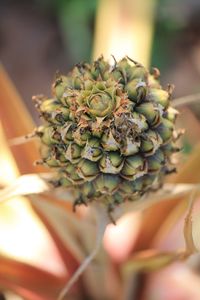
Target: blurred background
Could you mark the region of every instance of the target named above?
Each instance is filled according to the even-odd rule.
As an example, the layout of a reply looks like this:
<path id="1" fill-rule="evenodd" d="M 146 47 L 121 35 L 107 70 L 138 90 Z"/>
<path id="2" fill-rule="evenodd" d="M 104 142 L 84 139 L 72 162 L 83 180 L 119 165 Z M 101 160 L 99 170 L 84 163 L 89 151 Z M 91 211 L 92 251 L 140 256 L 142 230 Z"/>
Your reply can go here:
<path id="1" fill-rule="evenodd" d="M 2 62 L 15 84 L 19 92 L 36 119 L 36 114 L 31 101 L 32 95 L 42 93 L 50 96 L 50 84 L 55 76 L 55 72 L 67 73 L 74 64 L 80 61 L 90 61 L 96 51 L 94 46 L 95 38 L 95 31 L 98 27 L 96 22 L 99 8 L 104 1 L 92 0 L 28 0 L 0 0 L 0 56 Z M 150 65 L 158 67 L 161 71 L 163 85 L 170 83 L 176 84 L 175 96 L 180 96 L 200 91 L 199 79 L 200 71 L 200 0 L 152 0 L 150 1 L 139 1 L 139 12 L 143 6 L 149 7 L 148 3 L 152 3 L 147 14 L 151 14 L 153 19 L 149 26 L 153 26 L 153 34 L 151 43 L 149 47 Z M 113 1 L 109 0 L 110 6 L 110 27 L 112 22 L 112 16 L 115 12 L 116 3 L 121 6 L 121 14 L 124 21 L 130 17 L 130 4 L 138 1 Z M 148 31 L 142 30 L 140 39 L 149 39 Z M 137 8 L 133 8 L 132 18 L 137 18 Z M 101 20 L 101 30 L 104 31 L 105 20 Z M 144 14 L 143 23 L 147 19 Z M 137 38 L 137 44 L 141 43 Z M 132 34 L 134 37 L 134 29 L 133 28 Z M 120 35 L 119 31 L 116 36 Z"/>
<path id="2" fill-rule="evenodd" d="M 164 88 L 170 83 L 175 84 L 174 98 L 200 92 L 200 0 L 28 0 L 0 0 L 0 61 L 13 82 L 36 123 L 40 121 L 31 99 L 33 95 L 40 94 L 51 96 L 51 84 L 57 72 L 67 73 L 73 65 L 81 61 L 90 61 L 102 54 L 111 61 L 111 53 L 118 59 L 127 54 L 147 67 L 158 67 L 161 71 L 161 82 Z M 71 216 L 71 209 L 65 205 L 59 210 L 56 205 L 41 207 L 41 202 L 34 202 L 34 209 L 25 198 L 11 201 L 0 212 L 0 287 L 3 286 L 5 291 L 12 290 L 16 293 L 4 292 L 6 299 L 18 300 L 16 294 L 22 295 L 23 299 L 36 300 L 54 300 L 59 291 L 94 244 L 90 239 L 90 233 L 94 239 L 94 223 L 82 225 L 76 216 Z M 199 257 L 186 265 L 178 263 L 164 270 L 145 277 L 144 273 L 139 271 L 134 273 L 134 265 L 131 261 L 135 251 L 154 249 L 176 250 L 184 246 L 182 231 L 184 220 L 183 213 L 186 207 L 164 204 L 149 211 L 144 215 L 132 213 L 120 221 L 117 227 L 108 228 L 104 243 L 107 255 L 101 253 L 96 260 L 102 268 L 95 273 L 86 273 L 72 292 L 72 296 L 66 299 L 102 300 L 109 299 L 122 300 L 121 294 L 125 300 L 200 300 Z M 1 79 L 0 94 L 4 87 L 10 87 L 10 91 L 3 91 L 4 100 L 0 97 L 2 114 L 3 133 L 0 132 L 1 149 L 0 154 L 0 183 L 9 176 L 6 185 L 21 173 L 35 172 L 32 153 L 36 150 L 23 144 L 19 150 L 8 149 L 7 140 L 14 137 L 28 132 L 28 116 L 21 118 L 16 122 L 16 109 L 21 100 L 15 92 L 11 93 L 12 87 L 3 72 Z M 187 160 L 192 149 L 198 144 L 200 135 L 200 104 L 194 104 L 181 108 L 182 116 L 179 120 L 179 127 L 187 127 L 183 142 L 184 149 L 187 154 L 180 163 Z M 192 167 L 182 172 L 180 178 L 174 182 L 199 182 L 200 161 L 199 156 L 200 148 L 197 148 Z M 125 279 L 121 273 L 124 264 L 132 267 Z M 112 287 L 100 288 L 108 281 L 107 272 Z M 14 172 L 15 158 L 19 172 Z M 89 232 L 88 237 L 84 235 L 86 228 Z M 95 276 L 98 272 L 98 287 Z M 16 99 L 17 106 L 11 108 Z M 30 265 L 40 269 L 29 269 Z M 18 122 L 22 128 L 17 130 Z M 13 172 L 7 174 L 10 167 Z M 5 298 L 2 293 L 0 300 Z M 9 166 L 4 163 L 9 160 Z M 59 277 L 58 282 L 54 280 Z"/>

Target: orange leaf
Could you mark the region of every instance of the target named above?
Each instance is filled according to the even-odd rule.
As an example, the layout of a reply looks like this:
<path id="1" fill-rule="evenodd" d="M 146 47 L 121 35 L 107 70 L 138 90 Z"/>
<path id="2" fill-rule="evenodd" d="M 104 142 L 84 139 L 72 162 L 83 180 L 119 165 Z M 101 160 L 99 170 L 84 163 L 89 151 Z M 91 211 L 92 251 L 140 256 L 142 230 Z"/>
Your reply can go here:
<path id="1" fill-rule="evenodd" d="M 5 71 L 2 65 L 0 65 L 0 100 L 1 102 L 0 117 L 5 133 L 7 139 L 10 139 L 25 135 L 32 132 L 35 126 L 35 125 L 22 100 L 19 95 Z M 11 149 L 19 169 L 20 173 L 24 173 L 37 172 L 44 170 L 41 166 L 34 167 L 33 164 L 35 160 L 39 157 L 38 151 L 38 147 L 36 143 L 31 141 L 32 142 L 27 143 L 17 146 L 13 146 Z"/>

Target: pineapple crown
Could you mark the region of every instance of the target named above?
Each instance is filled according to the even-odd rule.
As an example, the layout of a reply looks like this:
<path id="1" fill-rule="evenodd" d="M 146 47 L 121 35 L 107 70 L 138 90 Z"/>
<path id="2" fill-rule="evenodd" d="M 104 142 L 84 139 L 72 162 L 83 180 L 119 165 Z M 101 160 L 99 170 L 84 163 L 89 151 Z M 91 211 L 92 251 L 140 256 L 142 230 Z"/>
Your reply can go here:
<path id="1" fill-rule="evenodd" d="M 83 63 L 77 64 L 67 76 L 58 75 L 52 87 L 53 95 L 51 99 L 40 96 L 34 98 L 38 109 L 45 122 L 43 126 L 39 127 L 36 131 L 42 142 L 41 149 L 42 163 L 56 170 L 55 185 L 74 189 L 76 193 L 75 204 L 87 203 L 95 200 L 104 202 L 110 212 L 117 205 L 127 200 L 132 201 L 138 199 L 149 190 L 158 188 L 162 182 L 165 175 L 171 172 L 174 168 L 171 162 L 171 155 L 178 149 L 175 145 L 177 134 L 174 127 L 177 111 L 170 106 L 172 87 L 168 86 L 167 90 L 163 90 L 158 80 L 159 76 L 159 69 L 153 69 L 152 75 L 140 64 L 127 57 L 117 62 L 112 66 L 101 57 L 91 64 Z"/>

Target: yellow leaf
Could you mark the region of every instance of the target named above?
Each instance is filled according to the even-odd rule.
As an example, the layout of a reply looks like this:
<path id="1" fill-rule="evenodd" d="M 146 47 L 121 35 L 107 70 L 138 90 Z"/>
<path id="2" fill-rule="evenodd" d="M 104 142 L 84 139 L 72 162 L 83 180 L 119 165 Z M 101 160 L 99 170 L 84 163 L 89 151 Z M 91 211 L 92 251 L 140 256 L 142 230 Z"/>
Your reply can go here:
<path id="1" fill-rule="evenodd" d="M 133 255 L 129 261 L 123 266 L 123 273 L 127 275 L 133 272 L 139 272 L 137 271 L 144 272 L 151 272 L 159 269 L 170 264 L 175 261 L 185 258 L 185 253 L 183 252 L 160 252 L 156 250 L 152 249 L 144 251 L 142 251 L 137 253 Z"/>

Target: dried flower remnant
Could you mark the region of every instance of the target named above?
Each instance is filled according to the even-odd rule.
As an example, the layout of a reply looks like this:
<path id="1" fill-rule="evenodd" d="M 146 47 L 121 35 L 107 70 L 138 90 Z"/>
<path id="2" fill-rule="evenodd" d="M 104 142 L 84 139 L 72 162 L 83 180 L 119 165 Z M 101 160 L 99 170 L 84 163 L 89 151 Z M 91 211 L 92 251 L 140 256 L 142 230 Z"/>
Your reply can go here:
<path id="1" fill-rule="evenodd" d="M 52 87 L 53 95 L 51 99 L 42 96 L 34 97 L 37 109 L 45 121 L 44 125 L 37 128 L 36 133 L 41 138 L 41 163 L 53 168 L 57 174 L 53 182 L 57 186 L 72 188 L 77 192 L 74 206 L 81 204 L 87 204 L 93 201 L 105 204 L 109 213 L 118 205 L 126 201 L 133 201 L 139 199 L 148 191 L 160 187 L 166 174 L 170 173 L 174 168 L 171 161 L 171 155 L 178 150 L 175 144 L 178 135 L 174 127 L 177 111 L 170 106 L 171 86 L 167 90 L 163 90 L 158 80 L 159 72 L 155 68 L 151 74 L 140 64 L 126 57 L 112 66 L 101 57 L 91 64 L 83 63 L 77 64 L 67 76 L 58 75 Z"/>

